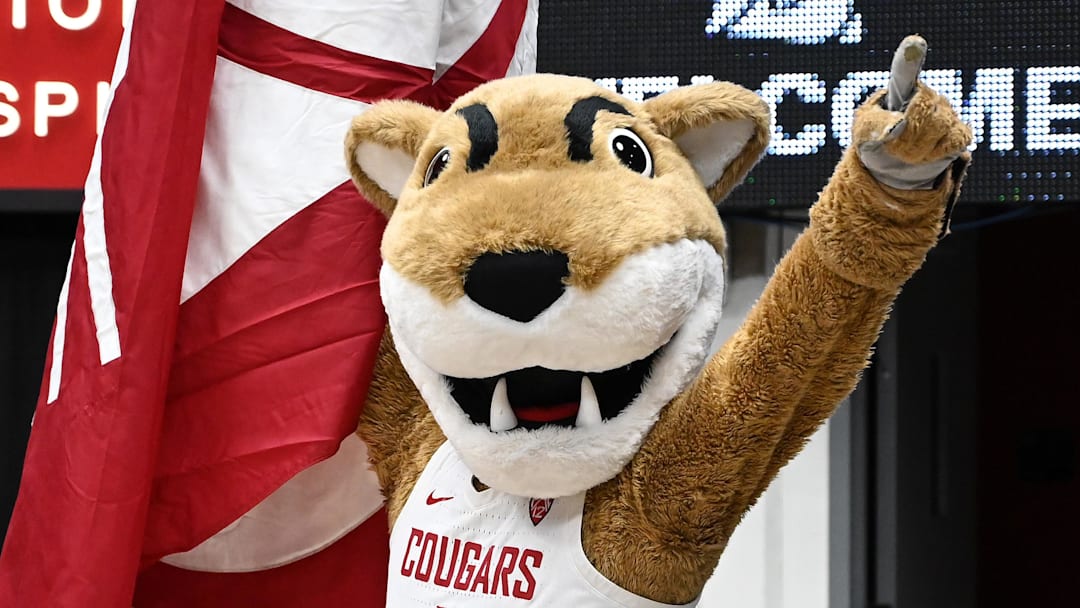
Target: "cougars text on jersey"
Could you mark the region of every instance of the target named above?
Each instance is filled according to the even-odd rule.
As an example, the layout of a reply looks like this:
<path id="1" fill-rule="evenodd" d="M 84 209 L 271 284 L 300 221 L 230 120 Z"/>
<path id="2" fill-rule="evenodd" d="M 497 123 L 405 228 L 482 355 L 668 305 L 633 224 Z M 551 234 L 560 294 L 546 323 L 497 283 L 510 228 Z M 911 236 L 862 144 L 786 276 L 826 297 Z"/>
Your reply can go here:
<path id="1" fill-rule="evenodd" d="M 536 590 L 535 572 L 542 566 L 543 551 L 512 546 L 483 545 L 413 528 L 408 538 L 400 571 L 400 575 L 442 587 L 475 593 L 506 596 L 524 600 L 531 600 Z"/>

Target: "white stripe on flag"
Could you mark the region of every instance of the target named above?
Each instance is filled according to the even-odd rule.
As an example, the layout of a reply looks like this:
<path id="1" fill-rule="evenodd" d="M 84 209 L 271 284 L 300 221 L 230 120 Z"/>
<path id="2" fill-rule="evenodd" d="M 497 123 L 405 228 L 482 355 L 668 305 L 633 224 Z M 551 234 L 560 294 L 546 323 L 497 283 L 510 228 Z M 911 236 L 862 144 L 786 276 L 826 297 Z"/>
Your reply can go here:
<path id="1" fill-rule="evenodd" d="M 192 297 L 269 233 L 334 188 L 350 179 L 343 158 L 343 138 L 353 117 L 368 108 L 367 104 L 313 91 L 251 70 L 218 56 L 210 104 L 195 211 L 193 215 L 181 293 L 181 303 Z"/>
<path id="2" fill-rule="evenodd" d="M 85 196 L 83 208 L 83 241 L 91 303 L 99 350 L 99 359 L 102 365 L 118 358 L 121 352 L 112 287 L 112 276 L 106 243 L 103 207 L 103 196 L 100 180 L 101 158 L 101 137 L 99 133 L 85 187 Z M 73 243 L 66 276 L 58 301 L 46 403 L 51 404 L 58 398 L 62 374 L 70 280 L 76 247 Z M 123 0 L 123 34 L 114 69 L 108 101 L 102 112 L 105 117 L 112 102 L 112 92 L 125 75 L 128 62 L 131 26 L 136 0 Z"/>
<path id="3" fill-rule="evenodd" d="M 116 317 L 116 309 L 112 291 L 112 276 L 106 244 L 103 204 L 103 198 L 100 192 L 100 183 L 96 181 L 98 190 L 95 197 L 89 196 L 91 189 L 88 182 L 87 195 L 83 210 L 84 236 L 84 251 L 87 268 L 87 278 L 99 351 L 99 358 L 102 366 L 120 357 L 121 349 Z"/>
<path id="4" fill-rule="evenodd" d="M 347 436 L 333 456 L 302 471 L 249 511 L 208 539 L 189 551 L 167 555 L 161 561 L 170 565 L 190 570 L 213 572 L 245 572 L 260 571 L 288 564 L 318 552 L 337 541 L 364 522 L 382 507 L 383 500 L 377 476 L 369 465 L 367 445 L 354 433 Z"/>
<path id="5" fill-rule="evenodd" d="M 65 341 L 69 286 L 75 249 L 75 245 L 73 243 L 66 274 L 58 300 L 52 348 L 52 356 L 49 373 L 49 383 L 46 403 L 51 404 L 58 398 L 63 362 L 63 356 Z"/>
<path id="6" fill-rule="evenodd" d="M 102 365 L 121 357 L 120 337 L 117 324 L 111 267 L 107 247 L 104 211 L 104 198 L 101 182 L 101 136 L 96 142 L 92 162 L 85 185 L 85 198 L 82 211 L 84 231 L 83 236 L 84 252 L 87 268 L 87 279 L 99 350 L 99 358 Z M 131 19 L 135 3 L 131 3 L 129 12 L 125 11 L 124 31 L 112 77 L 110 95 L 104 111 L 106 118 L 112 105 L 113 93 L 127 72 L 130 45 Z"/>
<path id="7" fill-rule="evenodd" d="M 535 73 L 536 60 L 538 8 L 539 0 L 528 0 L 527 10 L 522 29 L 515 47 L 514 55 L 506 75 L 508 77 L 531 74 Z"/>
<path id="8" fill-rule="evenodd" d="M 423 68 L 434 69 L 440 34 L 440 20 L 445 0 L 381 0 L 359 7 L 357 0 L 227 0 L 233 5 L 264 20 L 296 34 L 352 52 Z"/>
<path id="9" fill-rule="evenodd" d="M 486 30 L 498 9 L 504 0 L 448 0 L 443 4 L 442 28 L 438 42 L 438 49 L 436 57 L 435 80 L 439 79 L 449 69 L 467 52 Z"/>

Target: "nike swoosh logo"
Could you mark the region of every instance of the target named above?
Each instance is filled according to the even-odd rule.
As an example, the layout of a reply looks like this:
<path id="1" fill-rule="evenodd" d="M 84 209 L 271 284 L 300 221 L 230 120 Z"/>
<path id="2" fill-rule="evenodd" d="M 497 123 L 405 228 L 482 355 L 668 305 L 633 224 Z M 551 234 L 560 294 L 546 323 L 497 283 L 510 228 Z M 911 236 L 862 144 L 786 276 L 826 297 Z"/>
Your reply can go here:
<path id="1" fill-rule="evenodd" d="M 451 500 L 454 496 L 439 497 L 435 497 L 433 490 L 429 495 L 426 500 L 426 504 L 430 506 L 443 501 Z"/>

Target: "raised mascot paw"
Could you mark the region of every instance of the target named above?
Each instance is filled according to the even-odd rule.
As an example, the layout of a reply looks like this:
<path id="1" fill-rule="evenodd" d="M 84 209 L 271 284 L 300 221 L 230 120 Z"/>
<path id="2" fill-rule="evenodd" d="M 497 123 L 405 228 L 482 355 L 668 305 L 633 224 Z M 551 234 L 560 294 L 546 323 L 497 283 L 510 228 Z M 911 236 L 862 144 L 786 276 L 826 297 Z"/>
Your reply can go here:
<path id="1" fill-rule="evenodd" d="M 964 155 L 972 140 L 970 128 L 961 121 L 947 99 L 918 81 L 918 76 L 926 56 L 927 42 L 919 36 L 907 36 L 894 54 L 888 88 L 877 92 L 856 112 L 852 140 L 861 162 L 879 183 L 902 190 L 930 189 L 934 187 L 939 177 L 957 159 Z"/>

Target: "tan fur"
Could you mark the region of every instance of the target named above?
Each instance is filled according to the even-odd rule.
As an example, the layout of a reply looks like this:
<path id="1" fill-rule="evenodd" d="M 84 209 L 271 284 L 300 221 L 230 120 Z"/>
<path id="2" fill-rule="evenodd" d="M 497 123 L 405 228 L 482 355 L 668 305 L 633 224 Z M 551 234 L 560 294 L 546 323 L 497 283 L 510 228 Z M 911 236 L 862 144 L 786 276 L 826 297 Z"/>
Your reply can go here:
<path id="1" fill-rule="evenodd" d="M 702 127 L 718 120 L 749 120 L 755 123 L 754 135 L 744 150 L 727 168 L 716 184 L 706 184 L 710 196 L 714 202 L 719 202 L 742 181 L 764 152 L 769 143 L 769 110 L 764 101 L 756 95 L 741 87 L 726 82 L 712 84 L 708 95 L 701 95 L 703 90 L 689 87 L 674 90 L 646 101 L 644 105 L 663 136 L 674 139 L 694 128 Z"/>
<path id="2" fill-rule="evenodd" d="M 879 185 L 865 170 L 852 150 L 890 124 L 872 108 L 864 108 L 856 125 L 853 144 L 811 211 L 811 224 L 786 255 L 742 328 L 730 339 L 689 389 L 668 404 L 636 455 L 617 477 L 588 491 L 582 528 L 585 553 L 601 573 L 626 590 L 665 603 L 686 603 L 699 595 L 741 517 L 780 469 L 853 388 L 900 286 L 919 266 L 939 235 L 944 207 L 959 182 L 948 172 L 933 191 L 900 191 Z M 432 188 L 443 188 L 436 210 L 422 209 L 420 200 L 403 197 L 394 213 L 407 215 L 384 240 L 384 255 L 400 270 L 447 299 L 460 293 L 460 274 L 477 252 L 524 247 L 557 247 L 585 260 L 573 268 L 574 282 L 599 282 L 622 257 L 651 243 L 694 235 L 722 247 L 723 231 L 695 205 L 704 197 L 691 198 L 678 182 L 689 178 L 668 155 L 677 153 L 661 135 L 678 135 L 681 115 L 693 125 L 695 108 L 690 97 L 635 109 L 634 128 L 642 128 L 648 111 L 663 127 L 646 133 L 658 159 L 658 185 L 608 172 L 617 168 L 576 166 L 565 163 L 565 143 L 545 129 L 519 135 L 495 156 L 491 175 L 464 175 L 460 163 Z M 387 338 L 382 346 L 361 429 L 388 499 L 392 525 L 416 480 L 443 437 Z M 891 146 L 913 158 L 935 158 L 922 151 L 928 145 L 941 154 L 962 152 L 971 136 L 953 115 L 945 115 L 943 98 L 923 89 L 912 103 L 911 125 Z M 502 100 L 503 90 L 486 100 L 497 116 L 551 111 L 561 121 L 573 92 L 547 92 L 540 88 Z M 421 159 L 463 137 L 464 122 L 444 115 L 423 147 Z M 750 149 L 721 180 L 719 191 L 733 186 L 760 152 Z M 620 117 L 605 114 L 603 129 L 619 123 Z M 645 213 L 646 205 L 664 205 L 662 213 Z M 671 197 L 687 199 L 668 207 Z M 551 197 L 548 190 L 570 193 Z M 513 171 L 513 180 L 499 172 Z"/>
<path id="3" fill-rule="evenodd" d="M 458 100 L 433 126 L 419 153 L 420 161 L 393 213 L 395 217 L 383 240 L 383 258 L 405 277 L 422 284 L 446 303 L 463 295 L 463 273 L 480 253 L 557 248 L 571 258 L 570 284 L 588 288 L 599 283 L 626 257 L 654 245 L 687 238 L 708 240 L 721 252 L 725 246 L 723 228 L 708 197 L 699 189 L 697 176 L 666 133 L 677 134 L 716 118 L 751 118 L 757 126 L 754 138 L 711 191 L 716 200 L 725 196 L 759 158 L 768 140 L 767 109 L 751 92 L 724 82 L 680 92 L 670 103 L 654 100 L 643 106 L 597 88 L 590 80 L 538 76 L 493 82 Z M 594 162 L 570 162 L 563 119 L 575 101 L 598 93 L 629 108 L 633 116 L 599 112 L 593 142 Z M 455 110 L 476 103 L 485 103 L 502 124 L 532 127 L 500 130 L 499 149 L 483 172 L 465 173 L 469 128 Z M 653 153 L 656 178 L 633 175 L 606 152 L 606 133 L 616 126 L 632 127 Z M 426 164 L 445 145 L 453 150 L 450 165 L 433 185 L 420 189 Z M 355 143 L 383 125 L 383 114 L 370 124 L 365 114 L 357 118 L 350 141 Z M 379 199 L 381 190 L 355 166 L 354 181 L 369 198 Z M 658 125 L 649 111 L 656 110 L 661 121 Z M 678 119 L 686 108 L 695 109 Z"/>
<path id="4" fill-rule="evenodd" d="M 413 156 L 417 155 L 425 135 L 440 113 L 429 107 L 407 100 L 394 100 L 378 104 L 354 120 L 345 140 L 345 161 L 354 183 L 370 202 L 388 216 L 392 213 L 396 200 L 366 175 L 357 164 L 355 152 L 361 141 L 368 141 L 393 149 L 402 150 Z"/>
<path id="5" fill-rule="evenodd" d="M 942 158 L 952 151 L 963 150 L 972 139 L 970 127 L 957 120 L 948 98 L 937 94 L 922 83 L 918 83 L 915 95 L 905 113 L 890 111 L 880 105 L 886 91 L 878 91 L 858 110 L 854 127 L 853 140 L 860 142 L 887 139 L 891 129 L 901 118 L 905 118 L 904 136 L 887 141 L 884 147 L 891 155 L 907 163 L 916 164 Z"/>
<path id="6" fill-rule="evenodd" d="M 872 198 L 875 184 L 852 156 L 847 156 L 836 173 L 849 180 L 842 190 L 835 179 L 815 207 L 814 220 L 776 270 L 766 290 L 745 323 L 707 367 L 692 389 L 668 405 L 649 437 L 618 483 L 631 491 L 633 511 L 625 506 L 626 497 L 612 496 L 609 502 L 586 510 L 586 528 L 600 532 L 584 541 L 588 552 L 608 562 L 605 574 L 643 596 L 671 603 L 684 603 L 699 594 L 740 518 L 779 470 L 854 386 L 900 283 L 881 289 L 853 282 L 831 271 L 825 259 L 860 250 L 866 230 L 882 234 L 879 245 L 889 251 L 890 268 L 867 267 L 860 283 L 883 284 L 916 267 L 936 240 L 944 202 L 953 184 L 943 184 L 928 202 L 905 201 L 910 207 L 894 220 L 878 216 L 883 200 Z M 622 537 L 650 539 L 626 559 L 601 550 Z M 820 238 L 821 224 L 849 222 L 854 230 L 829 241 Z M 825 240 L 829 250 L 817 246 Z M 907 238 L 912 231 L 922 237 Z"/>
<path id="7" fill-rule="evenodd" d="M 379 478 L 383 493 L 386 498 L 391 527 L 416 482 L 431 456 L 444 441 L 445 437 L 425 404 L 416 387 L 405 371 L 394 348 L 391 332 L 387 329 L 383 337 L 358 432 L 368 445 L 369 457 Z"/>

